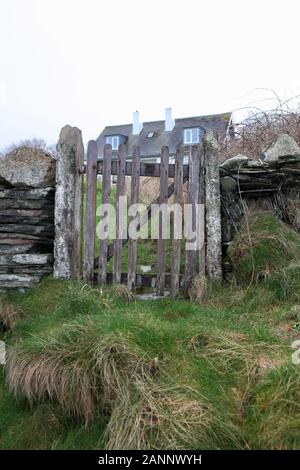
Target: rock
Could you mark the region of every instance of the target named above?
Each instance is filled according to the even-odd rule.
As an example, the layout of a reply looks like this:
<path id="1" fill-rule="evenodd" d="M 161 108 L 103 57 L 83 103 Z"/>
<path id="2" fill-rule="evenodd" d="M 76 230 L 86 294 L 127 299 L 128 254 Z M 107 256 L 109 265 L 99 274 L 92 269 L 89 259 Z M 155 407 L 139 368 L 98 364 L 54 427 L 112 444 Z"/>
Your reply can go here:
<path id="1" fill-rule="evenodd" d="M 220 166 L 220 167 L 225 169 L 227 170 L 231 170 L 239 168 L 240 166 L 244 166 L 249 160 L 249 158 L 247 156 L 240 154 L 237 155 L 229 159 L 224 161 Z"/>
<path id="2" fill-rule="evenodd" d="M 19 147 L 0 159 L 0 179 L 15 187 L 42 188 L 52 186 L 55 184 L 55 173 L 56 161 L 50 154 L 40 149 L 25 147 Z"/>
<path id="3" fill-rule="evenodd" d="M 234 192 L 237 188 L 237 183 L 235 179 L 228 176 L 226 176 L 221 178 L 221 187 L 223 191 L 230 192 Z"/>
<path id="4" fill-rule="evenodd" d="M 267 163 L 262 162 L 264 161 L 258 160 L 249 160 L 247 166 L 247 167 L 252 168 L 261 168 L 268 167 Z"/>
<path id="5" fill-rule="evenodd" d="M 262 153 L 261 159 L 267 162 L 270 161 L 277 161 L 281 158 L 287 156 L 300 156 L 300 148 L 292 137 L 287 134 L 281 133 L 277 137 L 269 147 L 269 148 Z"/>

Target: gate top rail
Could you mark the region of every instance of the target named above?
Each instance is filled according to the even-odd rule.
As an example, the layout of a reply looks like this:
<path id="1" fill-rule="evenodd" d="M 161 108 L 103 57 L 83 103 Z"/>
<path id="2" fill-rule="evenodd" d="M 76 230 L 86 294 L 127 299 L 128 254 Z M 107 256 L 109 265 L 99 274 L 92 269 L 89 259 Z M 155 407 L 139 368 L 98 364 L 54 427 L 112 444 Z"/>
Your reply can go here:
<path id="1" fill-rule="evenodd" d="M 152 162 L 140 162 L 140 176 L 151 177 L 160 177 L 161 169 L 161 164 Z M 114 176 L 118 175 L 118 160 L 111 160 L 111 175 Z M 126 161 L 125 170 L 125 176 L 131 176 L 132 172 L 132 161 Z M 168 178 L 175 178 L 175 163 L 170 163 L 169 165 Z M 103 174 L 103 168 L 104 162 L 102 159 L 97 161 L 97 174 Z M 189 165 L 184 163 L 183 168 L 183 177 L 187 178 L 189 174 Z M 85 174 L 87 170 L 87 166 L 85 162 L 83 172 Z"/>

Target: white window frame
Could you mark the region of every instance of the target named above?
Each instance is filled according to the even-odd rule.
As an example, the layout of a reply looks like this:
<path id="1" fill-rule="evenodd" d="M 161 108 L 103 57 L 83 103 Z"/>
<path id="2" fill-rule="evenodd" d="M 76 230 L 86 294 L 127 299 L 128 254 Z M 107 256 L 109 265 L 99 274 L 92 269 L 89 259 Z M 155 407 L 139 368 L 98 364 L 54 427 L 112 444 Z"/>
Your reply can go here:
<path id="1" fill-rule="evenodd" d="M 198 128 L 187 128 L 189 129 L 184 129 L 184 144 L 187 145 L 191 145 L 199 143 L 200 133 L 200 129 Z M 193 140 L 193 131 L 197 130 L 197 136 L 196 140 Z"/>
<path id="2" fill-rule="evenodd" d="M 119 136 L 115 136 L 117 135 L 113 136 L 107 136 L 106 138 L 106 142 L 107 144 L 111 144 L 113 152 L 114 150 L 118 150 L 119 144 Z"/>

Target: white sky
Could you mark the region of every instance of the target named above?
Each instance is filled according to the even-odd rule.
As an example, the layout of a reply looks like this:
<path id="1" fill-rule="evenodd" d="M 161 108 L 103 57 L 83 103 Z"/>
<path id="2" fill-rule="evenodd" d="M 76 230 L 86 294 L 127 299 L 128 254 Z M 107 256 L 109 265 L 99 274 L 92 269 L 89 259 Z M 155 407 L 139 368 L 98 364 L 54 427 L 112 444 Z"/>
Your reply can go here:
<path id="1" fill-rule="evenodd" d="M 238 0 L 208 0 L 149 0 L 0 0 L 0 148 L 25 138 L 42 137 L 50 144 L 56 142 L 61 127 L 68 123 L 82 129 L 85 142 L 96 137 L 105 125 L 131 122 L 133 110 L 139 109 L 143 121 L 163 119 L 165 107 L 173 107 L 173 117 L 181 117 L 222 112 L 253 104 L 265 107 L 272 107 L 272 101 L 258 101 L 273 96 L 269 91 L 252 91 L 262 87 L 276 90 L 283 100 L 300 93 L 299 31 L 300 9 L 296 1 Z"/>

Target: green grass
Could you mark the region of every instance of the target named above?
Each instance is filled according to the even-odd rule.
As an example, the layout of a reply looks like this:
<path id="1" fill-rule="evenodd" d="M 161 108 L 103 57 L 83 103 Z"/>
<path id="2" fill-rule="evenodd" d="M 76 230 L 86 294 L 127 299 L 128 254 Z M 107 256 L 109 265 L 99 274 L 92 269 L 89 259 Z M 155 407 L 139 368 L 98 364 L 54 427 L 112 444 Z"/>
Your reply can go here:
<path id="1" fill-rule="evenodd" d="M 251 268 L 244 268 L 244 277 L 237 266 L 233 283 L 210 286 L 203 304 L 199 305 L 184 299 L 145 301 L 135 299 L 119 286 L 102 289 L 90 288 L 81 282 L 59 281 L 48 278 L 26 294 L 7 294 L 2 300 L 2 307 L 8 302 L 18 313 L 13 329 L 0 333 L 8 348 L 8 364 L 0 373 L 0 449 L 158 449 L 299 449 L 300 408 L 299 366 L 291 364 L 291 343 L 300 336 L 300 276 L 296 267 L 300 246 L 299 235 L 282 226 L 273 215 L 269 220 L 273 235 L 272 270 L 269 257 L 263 257 L 260 243 L 251 244 Z M 252 240 L 256 229 L 260 235 L 265 224 L 250 222 Z M 266 272 L 264 276 L 252 276 L 253 260 L 255 272 Z M 277 243 L 275 233 L 288 239 Z M 289 246 L 293 246 L 294 259 L 289 256 Z M 250 259 L 244 244 L 243 257 Z"/>

